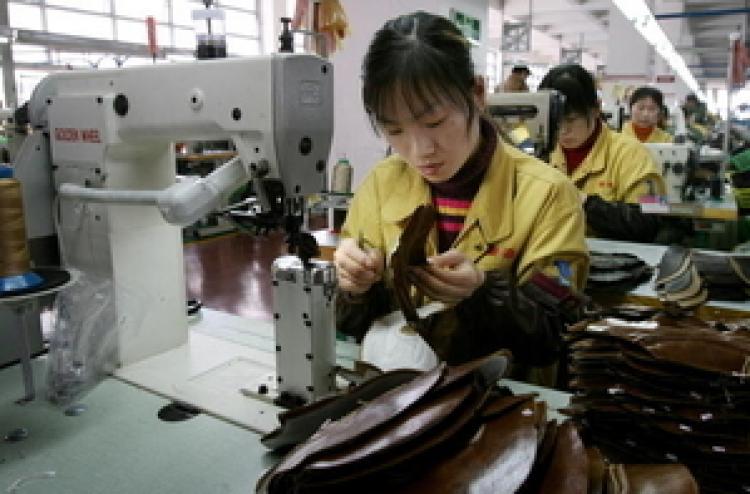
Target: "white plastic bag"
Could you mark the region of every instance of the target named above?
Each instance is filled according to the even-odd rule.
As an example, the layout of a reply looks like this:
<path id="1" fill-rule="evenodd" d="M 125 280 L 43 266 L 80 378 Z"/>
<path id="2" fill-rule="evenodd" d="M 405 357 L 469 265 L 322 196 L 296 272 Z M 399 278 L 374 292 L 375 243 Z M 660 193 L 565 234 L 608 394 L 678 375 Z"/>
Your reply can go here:
<path id="1" fill-rule="evenodd" d="M 361 349 L 361 360 L 369 363 L 384 371 L 399 369 L 411 369 L 424 371 L 431 370 L 439 363 L 439 359 L 435 352 L 419 334 L 409 327 L 401 311 L 397 310 L 374 321 L 364 338 Z M 421 307 L 417 310 L 421 318 L 445 310 L 446 306 L 442 303 L 436 302 Z"/>

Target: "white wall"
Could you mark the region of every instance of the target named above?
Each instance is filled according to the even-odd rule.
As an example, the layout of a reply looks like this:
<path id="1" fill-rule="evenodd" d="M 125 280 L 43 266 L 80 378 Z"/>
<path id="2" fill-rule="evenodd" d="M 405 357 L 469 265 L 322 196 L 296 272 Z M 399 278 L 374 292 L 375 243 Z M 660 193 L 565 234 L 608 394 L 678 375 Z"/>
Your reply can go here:
<path id="1" fill-rule="evenodd" d="M 488 0 L 342 0 L 341 3 L 347 14 L 351 33 L 343 42 L 342 48 L 330 57 L 334 67 L 334 135 L 328 169 L 341 157 L 345 155 L 354 167 L 353 186 L 357 186 L 375 164 L 385 156 L 386 143 L 376 136 L 363 109 L 361 94 L 361 64 L 373 35 L 388 19 L 417 10 L 422 10 L 448 16 L 451 6 L 481 20 L 483 41 L 479 47 L 473 48 L 473 56 L 477 74 L 485 74 L 488 19 Z"/>

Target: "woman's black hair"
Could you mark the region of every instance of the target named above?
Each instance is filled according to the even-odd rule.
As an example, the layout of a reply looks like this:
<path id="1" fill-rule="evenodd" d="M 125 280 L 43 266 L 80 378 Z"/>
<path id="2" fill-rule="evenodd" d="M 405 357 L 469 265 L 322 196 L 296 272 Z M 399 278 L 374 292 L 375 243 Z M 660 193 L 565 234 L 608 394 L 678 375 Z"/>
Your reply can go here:
<path id="1" fill-rule="evenodd" d="M 663 95 L 661 91 L 655 88 L 647 86 L 643 86 L 635 90 L 632 94 L 629 101 L 629 107 L 632 107 L 637 102 L 642 99 L 651 98 L 656 104 L 660 108 L 664 107 L 663 99 Z"/>
<path id="2" fill-rule="evenodd" d="M 363 61 L 363 98 L 364 106 L 374 126 L 392 114 L 399 91 L 413 116 L 417 116 L 437 103 L 444 100 L 466 110 L 468 123 L 472 122 L 476 112 L 473 91 L 475 84 L 474 66 L 471 56 L 469 43 L 458 28 L 447 18 L 419 11 L 387 21 L 383 27 L 376 32 Z"/>
<path id="3" fill-rule="evenodd" d="M 543 77 L 538 89 L 554 89 L 562 93 L 565 97 L 565 116 L 577 115 L 588 116 L 592 110 L 600 109 L 594 78 L 589 72 L 579 65 L 575 64 L 565 64 L 553 68 Z"/>

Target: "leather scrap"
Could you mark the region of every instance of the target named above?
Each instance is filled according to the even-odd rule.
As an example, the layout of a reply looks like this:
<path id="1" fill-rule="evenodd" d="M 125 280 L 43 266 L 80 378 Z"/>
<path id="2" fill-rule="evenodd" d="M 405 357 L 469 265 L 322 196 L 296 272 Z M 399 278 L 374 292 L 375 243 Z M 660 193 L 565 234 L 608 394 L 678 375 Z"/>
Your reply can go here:
<path id="1" fill-rule="evenodd" d="M 417 323 L 419 318 L 414 301 L 411 295 L 411 290 L 414 285 L 409 279 L 409 268 L 413 266 L 424 266 L 427 262 L 425 250 L 429 234 L 434 226 L 438 213 L 432 205 L 420 205 L 413 212 L 399 239 L 398 245 L 390 258 L 390 266 L 393 272 L 393 281 L 395 296 L 398 305 L 404 314 L 406 321 L 410 323 Z"/>

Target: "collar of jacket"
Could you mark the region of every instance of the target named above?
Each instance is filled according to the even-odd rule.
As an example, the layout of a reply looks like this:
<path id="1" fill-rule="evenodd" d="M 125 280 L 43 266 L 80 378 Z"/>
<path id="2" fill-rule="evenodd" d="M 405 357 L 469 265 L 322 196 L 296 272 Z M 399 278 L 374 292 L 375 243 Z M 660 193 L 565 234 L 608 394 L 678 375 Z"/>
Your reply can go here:
<path id="1" fill-rule="evenodd" d="M 577 183 L 585 178 L 589 175 L 603 171 L 606 166 L 606 157 L 612 131 L 606 124 L 602 124 L 601 132 L 594 145 L 582 163 L 574 171 L 570 177 L 573 182 Z M 567 175 L 567 169 L 564 154 L 559 142 L 549 160 L 550 164 L 558 169 L 563 173 Z"/>
<path id="2" fill-rule="evenodd" d="M 459 242 L 471 226 L 478 223 L 486 243 L 493 243 L 508 237 L 513 230 L 513 201 L 515 178 L 515 164 L 513 158 L 513 149 L 503 143 L 498 135 L 498 141 L 492 160 L 465 220 L 463 228 L 455 242 Z M 405 164 L 407 171 L 405 179 L 393 185 L 399 189 L 394 196 L 404 199 L 399 201 L 389 200 L 383 207 L 383 221 L 394 223 L 405 222 L 420 204 L 433 204 L 429 185 L 412 165 Z"/>

